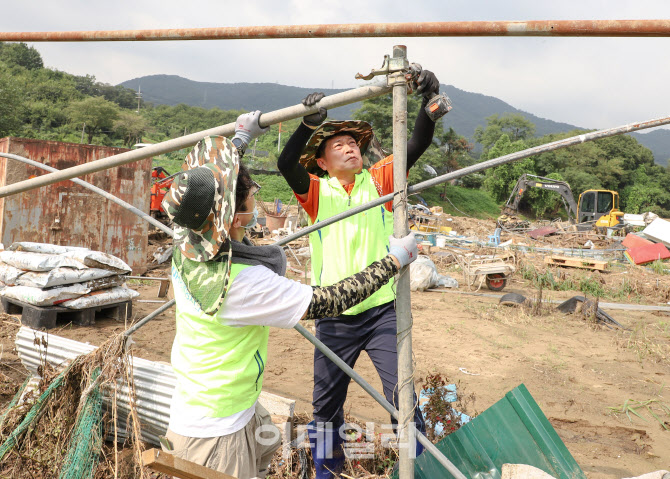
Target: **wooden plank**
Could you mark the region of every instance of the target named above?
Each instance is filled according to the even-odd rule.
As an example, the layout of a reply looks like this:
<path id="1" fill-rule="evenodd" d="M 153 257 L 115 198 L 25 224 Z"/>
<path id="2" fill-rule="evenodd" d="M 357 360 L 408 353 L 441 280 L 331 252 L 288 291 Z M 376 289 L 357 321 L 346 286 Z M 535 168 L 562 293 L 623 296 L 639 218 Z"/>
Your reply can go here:
<path id="1" fill-rule="evenodd" d="M 608 262 L 601 260 L 597 260 L 590 258 L 585 258 L 561 256 L 547 256 L 543 259 L 545 264 L 556 266 L 562 266 L 602 271 L 606 270 Z"/>
<path id="2" fill-rule="evenodd" d="M 147 467 L 159 472 L 179 477 L 181 479 L 236 479 L 235 477 L 186 460 L 181 459 L 174 456 L 161 450 L 153 448 L 143 452 L 142 457 L 143 464 Z"/>
<path id="3" fill-rule="evenodd" d="M 262 391 L 259 398 L 260 403 L 268 412 L 271 415 L 288 417 L 292 419 L 294 415 L 295 406 L 296 400 L 288 399 L 283 397 L 266 391 Z"/>
<path id="4" fill-rule="evenodd" d="M 166 278 L 160 282 L 159 289 L 157 296 L 158 298 L 162 298 L 166 297 L 169 289 L 170 283 L 170 279 Z"/>

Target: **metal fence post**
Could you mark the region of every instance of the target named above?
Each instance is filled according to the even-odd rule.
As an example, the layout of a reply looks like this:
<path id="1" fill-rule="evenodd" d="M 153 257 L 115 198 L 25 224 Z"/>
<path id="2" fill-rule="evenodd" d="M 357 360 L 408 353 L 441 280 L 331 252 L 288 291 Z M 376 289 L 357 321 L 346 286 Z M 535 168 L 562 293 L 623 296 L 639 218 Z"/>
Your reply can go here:
<path id="1" fill-rule="evenodd" d="M 409 277 L 409 267 L 403 267 L 395 284 L 396 290 L 397 344 L 399 409 L 398 428 L 399 452 L 399 479 L 414 479 L 415 438 L 414 429 L 414 390 L 412 356 L 412 329 Z M 389 84 L 393 89 L 393 155 L 394 189 L 395 197 L 393 203 L 394 235 L 397 239 L 408 234 L 407 209 L 407 183 L 406 179 L 407 151 L 407 84 L 405 76 L 408 66 L 406 46 L 400 45 L 393 46 L 392 69 L 404 68 L 389 75 Z"/>

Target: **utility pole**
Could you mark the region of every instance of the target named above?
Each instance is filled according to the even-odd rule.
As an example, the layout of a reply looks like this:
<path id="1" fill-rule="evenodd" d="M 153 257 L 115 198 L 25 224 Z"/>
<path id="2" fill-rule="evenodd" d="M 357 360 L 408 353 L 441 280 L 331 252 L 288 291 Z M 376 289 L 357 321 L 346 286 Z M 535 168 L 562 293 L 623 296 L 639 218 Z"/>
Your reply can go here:
<path id="1" fill-rule="evenodd" d="M 416 453 L 416 440 L 414 418 L 414 388 L 412 346 L 412 326 L 409 267 L 405 266 L 401 269 L 396 282 L 396 298 L 395 305 L 397 321 L 398 386 L 399 406 L 398 426 L 399 456 L 399 479 L 414 479 L 414 460 Z M 397 239 L 409 233 L 407 214 L 407 183 L 406 179 L 407 151 L 407 82 L 405 75 L 409 69 L 406 46 L 396 44 L 393 48 L 393 56 L 390 60 L 388 82 L 393 92 L 393 133 L 394 189 L 395 197 L 393 201 L 394 235 Z"/>
<path id="2" fill-rule="evenodd" d="M 82 129 L 81 139 L 80 140 L 80 144 L 84 144 L 83 143 L 85 128 L 86 125 L 84 121 L 84 123 Z"/>
<path id="3" fill-rule="evenodd" d="M 138 92 L 136 93 L 137 103 L 137 109 L 136 113 L 139 113 L 140 109 L 140 104 L 142 95 L 141 92 L 141 84 L 138 88 Z"/>

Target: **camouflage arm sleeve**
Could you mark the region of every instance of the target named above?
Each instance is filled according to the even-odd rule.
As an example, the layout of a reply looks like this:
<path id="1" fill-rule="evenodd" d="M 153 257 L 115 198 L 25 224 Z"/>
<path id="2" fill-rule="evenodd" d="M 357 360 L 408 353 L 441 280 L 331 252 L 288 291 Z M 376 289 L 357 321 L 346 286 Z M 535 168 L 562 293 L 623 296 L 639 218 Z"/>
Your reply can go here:
<path id="1" fill-rule="evenodd" d="M 330 286 L 324 287 L 314 287 L 312 299 L 308 307 L 305 319 L 317 319 L 325 317 L 335 317 L 369 297 L 390 280 L 399 270 L 391 256 L 387 256 L 373 263 L 362 271 L 353 275 Z"/>

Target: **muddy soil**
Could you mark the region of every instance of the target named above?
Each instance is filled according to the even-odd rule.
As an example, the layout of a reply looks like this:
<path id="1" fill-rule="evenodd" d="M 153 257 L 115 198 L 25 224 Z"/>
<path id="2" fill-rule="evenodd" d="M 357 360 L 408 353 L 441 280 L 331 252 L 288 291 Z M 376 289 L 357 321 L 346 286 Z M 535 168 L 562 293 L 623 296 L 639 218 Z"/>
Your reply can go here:
<path id="1" fill-rule="evenodd" d="M 412 293 L 413 345 L 416 362 L 416 383 L 419 387 L 428 374 L 438 373 L 459 384 L 461 391 L 477 397 L 467 413 L 483 412 L 519 384 L 525 384 L 587 476 L 592 479 L 629 477 L 670 467 L 670 429 L 670 415 L 660 413 L 662 405 L 670 407 L 670 313 L 661 312 L 610 310 L 609 314 L 631 330 L 610 329 L 595 325 L 579 315 L 563 315 L 548 304 L 540 315 L 498 305 L 498 297 L 485 289 L 475 292 L 462 284 L 457 290 Z M 270 334 L 269 356 L 264 383 L 265 390 L 297 400 L 296 413 L 311 414 L 313 347 L 294 330 L 273 329 Z M 614 267 L 610 273 L 596 273 L 565 269 L 553 272 L 558 276 L 591 277 L 617 296 L 603 301 L 667 306 L 670 280 L 645 268 Z M 172 310 L 159 316 L 133 335 L 135 355 L 146 359 L 168 361 L 175 331 L 174 314 Z M 15 317 L 3 316 L 0 325 L 0 406 L 6 403 L 26 376 L 13 349 L 13 337 L 17 328 Z M 61 325 L 51 333 L 97 345 L 128 326 L 110 319 L 99 319 L 93 327 Z M 345 411 L 362 421 L 388 422 L 388 415 L 360 387 L 351 383 Z M 135 281 L 128 284 L 142 294 L 134 303 L 134 316 L 138 320 L 156 309 L 165 298 L 157 298 L 158 282 Z M 503 292 L 518 292 L 530 298 L 538 293 L 532 282 L 516 272 Z M 362 355 L 355 370 L 381 391 L 381 384 L 367 355 Z M 544 300 L 562 300 L 581 293 L 577 291 L 542 291 Z M 643 407 L 636 410 L 642 417 L 620 410 L 629 399 L 629 405 L 647 403 L 657 415 L 657 420 Z M 452 265 L 439 265 L 440 272 L 462 281 L 461 272 Z M 539 273 L 546 272 L 541 256 L 526 255 L 520 259 L 536 265 Z M 168 277 L 168 269 L 164 266 L 150 271 L 152 277 Z M 477 225 L 472 230 L 490 231 L 493 223 Z M 637 286 L 631 291 L 620 287 L 630 280 Z M 307 322 L 307 328 L 314 331 L 313 322 Z M 293 279 L 301 280 L 296 273 L 290 272 Z M 304 269 L 291 260 L 297 270 Z"/>

